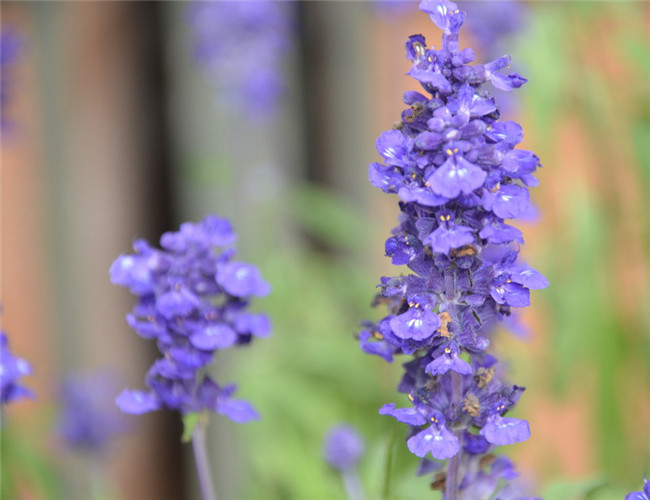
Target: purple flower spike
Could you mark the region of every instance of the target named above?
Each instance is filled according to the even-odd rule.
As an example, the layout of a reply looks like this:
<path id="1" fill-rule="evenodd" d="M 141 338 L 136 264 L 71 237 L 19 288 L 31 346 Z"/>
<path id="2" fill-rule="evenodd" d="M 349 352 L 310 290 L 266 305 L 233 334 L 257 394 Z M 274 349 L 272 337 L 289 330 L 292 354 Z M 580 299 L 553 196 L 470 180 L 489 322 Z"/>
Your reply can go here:
<path id="1" fill-rule="evenodd" d="M 523 140 L 523 127 L 513 122 L 500 120 L 502 107 L 489 88 L 511 91 L 527 81 L 516 73 L 503 73 L 509 66 L 510 56 L 501 56 L 486 64 L 474 64 L 474 50 L 459 47 L 459 31 L 466 17 L 457 4 L 448 0 L 421 0 L 420 7 L 443 32 L 441 49 L 429 48 L 421 34 L 408 37 L 405 54 L 412 64 L 409 73 L 425 92 L 407 91 L 402 99 L 408 107 L 401 113 L 401 121 L 379 136 L 375 145 L 383 161 L 372 163 L 368 171 L 371 184 L 399 198 L 399 223 L 385 243 L 385 252 L 395 266 L 402 266 L 399 276 L 382 276 L 375 304 L 387 305 L 387 314 L 376 322 L 365 321 L 358 340 L 362 350 L 391 362 L 400 355 L 410 357 L 397 391 L 407 394 L 413 406 L 397 409 L 394 403 L 384 405 L 379 412 L 410 426 L 407 448 L 418 457 L 430 456 L 441 461 L 439 469 L 445 474 L 444 497 L 471 500 L 478 498 L 522 499 L 526 497 L 513 480 L 518 476 L 509 460 L 498 458 L 488 468 L 481 461 L 497 447 L 525 441 L 530 435 L 528 422 L 506 416 L 525 389 L 505 383 L 496 359 L 488 350 L 498 325 L 509 326 L 518 309 L 530 305 L 532 291 L 549 285 L 543 275 L 518 258 L 523 233 L 505 220 L 528 217 L 531 211 L 529 188 L 538 185 L 534 174 L 541 165 L 534 152 L 516 148 Z"/>
<path id="2" fill-rule="evenodd" d="M 325 461 L 332 467 L 342 472 L 353 470 L 363 455 L 365 448 L 364 442 L 357 430 L 348 425 L 338 425 L 331 428 L 328 432 L 325 438 L 323 452 Z"/>
<path id="3" fill-rule="evenodd" d="M 237 112 L 243 111 L 250 117 L 266 119 L 273 117 L 286 90 L 286 85 L 283 68 L 283 60 L 292 47 L 292 35 L 295 27 L 293 2 L 260 1 L 191 2 L 188 8 L 188 18 L 194 34 L 194 56 L 217 91 L 219 100 Z"/>
<path id="4" fill-rule="evenodd" d="M 66 444 L 72 448 L 97 454 L 107 451 L 111 440 L 126 429 L 125 417 L 111 402 L 110 394 L 114 394 L 114 385 L 110 374 L 103 373 L 83 377 L 77 376 L 67 378 L 64 382 L 61 393 L 61 411 L 58 429 Z"/>
<path id="5" fill-rule="evenodd" d="M 124 390 L 116 399 L 117 405 L 126 413 L 140 414 L 161 409 L 173 409 L 185 414 L 207 410 L 223 414 L 239 424 L 257 419 L 258 415 L 248 402 L 232 398 L 235 386 L 221 388 L 206 375 L 204 369 L 212 362 L 216 352 L 236 345 L 249 343 L 252 337 L 270 336 L 271 326 L 266 315 L 248 313 L 247 308 L 252 296 L 266 295 L 271 289 L 254 265 L 232 260 L 235 251 L 228 247 L 237 239 L 228 220 L 209 214 L 199 223 L 183 223 L 178 232 L 167 232 L 161 238 L 162 250 L 154 249 L 141 239 L 134 243 L 135 255 L 122 255 L 111 266 L 110 274 L 112 282 L 127 287 L 140 299 L 127 318 L 127 322 L 141 337 L 155 339 L 162 355 L 148 371 L 145 381 L 149 391 Z"/>
<path id="6" fill-rule="evenodd" d="M 33 398 L 34 394 L 31 390 L 20 385 L 19 379 L 23 376 L 32 374 L 32 368 L 27 361 L 13 356 L 9 349 L 8 339 L 4 332 L 0 331 L 0 404 L 4 406 L 5 404 L 25 398 Z"/>

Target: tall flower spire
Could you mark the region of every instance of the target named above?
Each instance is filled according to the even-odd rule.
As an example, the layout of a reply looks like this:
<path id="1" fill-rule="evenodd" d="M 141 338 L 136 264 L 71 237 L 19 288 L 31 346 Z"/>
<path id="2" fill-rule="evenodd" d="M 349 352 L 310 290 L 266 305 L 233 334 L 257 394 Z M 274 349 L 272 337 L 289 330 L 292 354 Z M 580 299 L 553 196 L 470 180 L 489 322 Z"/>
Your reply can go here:
<path id="1" fill-rule="evenodd" d="M 263 119 L 272 117 L 278 108 L 287 85 L 283 65 L 285 57 L 292 47 L 292 36 L 295 28 L 294 3 L 265 0 L 249 1 L 220 1 L 216 2 L 196 1 L 188 5 L 188 17 L 193 33 L 195 58 L 209 78 L 223 104 L 249 119 Z"/>
<path id="2" fill-rule="evenodd" d="M 470 64 L 475 58 L 471 48 L 460 49 L 458 34 L 466 16 L 455 3 L 448 0 L 422 0 L 420 7 L 443 32 L 441 49 L 428 48 L 422 35 L 411 36 L 406 43 L 406 54 L 413 64 L 408 74 L 419 82 L 427 95 L 410 90 L 403 95 L 407 107 L 396 126 L 378 137 L 377 148 L 384 161 L 369 165 L 370 183 L 400 198 L 400 222 L 386 242 L 386 253 L 395 265 L 406 265 L 412 274 L 381 278 L 379 303 L 388 303 L 388 315 L 376 323 L 366 322 L 359 337 L 362 350 L 392 362 L 394 355 L 410 355 L 398 391 L 407 394 L 412 406 L 398 409 L 394 403 L 384 405 L 379 411 L 409 425 L 408 449 L 415 455 L 445 461 L 446 468 L 433 483 L 444 490 L 445 500 L 481 498 L 495 493 L 499 479 L 511 480 L 516 474 L 510 461 L 492 456 L 495 447 L 524 441 L 531 435 L 527 421 L 507 416 L 525 389 L 505 382 L 497 358 L 487 351 L 496 325 L 508 320 L 514 309 L 530 305 L 529 290 L 547 287 L 546 278 L 518 258 L 523 233 L 506 221 L 525 215 L 529 209 L 529 188 L 538 184 L 533 174 L 540 165 L 535 153 L 515 147 L 524 139 L 520 124 L 500 120 L 497 102 L 481 87 L 488 82 L 500 90 L 509 91 L 520 87 L 527 80 L 516 73 L 502 73 L 509 67 L 508 55 L 485 64 Z M 515 498 L 513 485 L 500 492 L 499 498 Z"/>
<path id="3" fill-rule="evenodd" d="M 129 324 L 141 337 L 155 339 L 162 355 L 149 370 L 144 380 L 149 390 L 125 390 L 116 399 L 117 404 L 125 413 L 140 414 L 161 409 L 179 410 L 191 432 L 199 480 L 204 500 L 215 500 L 205 442 L 205 426 L 209 412 L 217 412 L 238 423 L 246 423 L 259 417 L 249 402 L 233 398 L 236 385 L 218 385 L 206 371 L 218 351 L 251 342 L 253 337 L 267 337 L 270 333 L 270 324 L 266 315 L 248 312 L 247 308 L 252 298 L 268 294 L 271 286 L 261 277 L 257 268 L 247 263 L 233 260 L 235 254 L 231 246 L 236 238 L 229 221 L 209 214 L 199 223 L 183 223 L 178 232 L 164 233 L 160 240 L 161 250 L 153 248 L 144 240 L 134 241 L 135 255 L 121 255 L 110 267 L 110 276 L 113 283 L 129 288 L 139 299 L 133 310 L 126 318 Z"/>

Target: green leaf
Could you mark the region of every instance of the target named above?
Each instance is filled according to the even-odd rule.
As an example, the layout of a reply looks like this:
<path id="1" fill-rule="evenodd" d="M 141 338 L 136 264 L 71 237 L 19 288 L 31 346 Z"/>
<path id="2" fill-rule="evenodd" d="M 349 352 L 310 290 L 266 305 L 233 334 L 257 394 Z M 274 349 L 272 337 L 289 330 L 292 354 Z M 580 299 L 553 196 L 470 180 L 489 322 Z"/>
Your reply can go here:
<path id="1" fill-rule="evenodd" d="M 195 426 L 200 422 L 201 414 L 197 412 L 193 412 L 185 415 L 182 419 L 183 423 L 183 433 L 181 439 L 183 443 L 187 443 L 191 442 Z"/>

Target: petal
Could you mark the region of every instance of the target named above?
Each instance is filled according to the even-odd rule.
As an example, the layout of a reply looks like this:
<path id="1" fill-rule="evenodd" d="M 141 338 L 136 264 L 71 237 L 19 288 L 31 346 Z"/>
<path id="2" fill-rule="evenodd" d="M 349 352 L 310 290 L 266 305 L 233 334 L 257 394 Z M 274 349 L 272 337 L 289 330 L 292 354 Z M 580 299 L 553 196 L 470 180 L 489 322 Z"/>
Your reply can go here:
<path id="1" fill-rule="evenodd" d="M 448 201 L 448 198 L 436 194 L 427 188 L 419 188 L 401 187 L 398 191 L 399 198 L 407 202 L 415 202 L 425 206 L 436 207 L 443 205 Z"/>
<path id="2" fill-rule="evenodd" d="M 218 413 L 226 416 L 237 423 L 246 423 L 250 421 L 259 419 L 259 415 L 248 401 L 240 400 L 236 400 L 228 398 L 219 398 L 217 403 L 216 410 Z"/>
<path id="3" fill-rule="evenodd" d="M 426 151 L 433 150 L 439 146 L 443 141 L 441 134 L 429 131 L 426 131 L 419 134 L 415 139 L 415 144 L 418 148 Z"/>
<path id="4" fill-rule="evenodd" d="M 434 375 L 441 375 L 450 370 L 463 375 L 468 375 L 472 373 L 471 365 L 460 358 L 455 354 L 444 354 L 439 356 L 426 366 L 425 372 Z"/>
<path id="5" fill-rule="evenodd" d="M 402 185 L 404 182 L 402 174 L 393 167 L 384 165 L 380 163 L 373 163 L 369 165 L 368 173 L 369 179 L 372 185 L 379 188 L 388 193 L 395 192 L 398 186 Z"/>
<path id="6" fill-rule="evenodd" d="M 224 324 L 214 324 L 201 329 L 195 332 L 190 335 L 190 341 L 196 348 L 204 350 L 224 349 L 233 345 L 236 341 L 238 337 L 236 332 L 231 328 Z"/>
<path id="7" fill-rule="evenodd" d="M 530 305 L 530 293 L 528 289 L 517 283 L 512 282 L 503 284 L 491 289 L 490 294 L 498 304 L 506 304 L 515 307 L 526 307 Z"/>
<path id="8" fill-rule="evenodd" d="M 254 295 L 261 296 L 268 294 L 270 291 L 270 285 L 262 279 L 258 270 L 255 266 L 242 262 L 229 262 L 219 267 L 215 276 L 216 281 L 220 285 L 231 295 L 239 297 L 246 297 Z"/>
<path id="9" fill-rule="evenodd" d="M 385 160 L 388 165 L 397 166 L 403 166 L 402 158 L 406 149 L 406 141 L 404 135 L 399 130 L 389 130 L 382 133 L 376 141 L 376 147 L 378 152 Z"/>
<path id="10" fill-rule="evenodd" d="M 432 336 L 440 325 L 440 319 L 437 314 L 419 307 L 411 307 L 408 311 L 398 316 L 393 317 L 390 321 L 390 326 L 395 335 L 403 339 L 423 340 Z"/>
<path id="11" fill-rule="evenodd" d="M 439 427 L 433 425 L 408 439 L 407 444 L 410 451 L 417 456 L 422 458 L 430 452 L 435 459 L 445 459 L 455 456 L 460 450 L 460 445 L 457 437 L 443 426 Z"/>
<path id="12" fill-rule="evenodd" d="M 196 295 L 185 288 L 183 287 L 177 289 L 175 288 L 165 293 L 156 300 L 156 309 L 167 319 L 171 319 L 177 316 L 187 316 L 195 309 L 199 307 L 200 301 Z"/>
<path id="13" fill-rule="evenodd" d="M 419 9 L 428 14 L 433 22 L 441 29 L 445 31 L 455 30 L 451 32 L 457 32 L 464 17 L 464 14 L 458 10 L 457 4 L 448 0 L 422 0 L 419 5 Z M 460 21 L 454 19 L 459 16 L 461 17 Z"/>
<path id="14" fill-rule="evenodd" d="M 379 411 L 379 415 L 388 415 L 393 417 L 399 421 L 410 425 L 417 426 L 426 424 L 427 420 L 425 416 L 415 408 L 400 408 L 396 409 L 394 402 L 383 406 Z"/>
<path id="15" fill-rule="evenodd" d="M 481 429 L 480 434 L 484 436 L 490 443 L 501 446 L 513 444 L 527 440 L 530 436 L 530 431 L 528 421 L 514 418 L 505 418 L 498 415 L 494 415 L 489 417 L 485 426 Z"/>
<path id="16" fill-rule="evenodd" d="M 513 218 L 518 217 L 525 213 L 529 206 L 529 194 L 527 189 L 516 185 L 502 185 L 499 189 L 496 194 L 484 192 L 484 204 L 486 209 L 490 210 L 499 217 L 504 218 Z"/>
<path id="17" fill-rule="evenodd" d="M 450 83 L 441 73 L 428 68 L 429 67 L 423 68 L 417 66 L 413 66 L 407 74 L 417 80 L 421 83 L 428 84 L 439 90 L 442 94 L 449 94 L 452 90 Z"/>
<path id="18" fill-rule="evenodd" d="M 476 189 L 482 186 L 487 176 L 486 172 L 479 167 L 471 163 L 460 156 L 456 155 L 448 159 L 427 178 L 427 182 L 431 185 L 432 190 L 436 193 L 451 198 L 456 198 L 460 193 L 469 194 Z"/>
<path id="19" fill-rule="evenodd" d="M 140 391 L 129 390 L 125 390 L 118 395 L 115 401 L 117 405 L 123 412 L 133 414 L 142 414 L 160 409 L 161 405 L 159 400 L 153 393 Z"/>
<path id="20" fill-rule="evenodd" d="M 458 248 L 474 242 L 473 230 L 471 228 L 464 226 L 452 224 L 449 228 L 440 225 L 436 230 L 435 229 L 425 241 L 425 243 L 430 243 L 433 250 L 440 253 L 447 253 L 452 249 Z"/>
<path id="21" fill-rule="evenodd" d="M 120 255 L 112 264 L 109 270 L 110 279 L 112 283 L 121 286 L 128 287 L 134 295 L 144 295 L 152 292 L 154 287 L 151 270 L 148 265 L 148 258 L 140 255 Z"/>
<path id="22" fill-rule="evenodd" d="M 526 264 L 523 264 L 518 267 L 517 271 L 512 273 L 512 281 L 519 283 L 525 287 L 531 289 L 543 289 L 549 286 L 549 282 L 540 272 Z"/>
<path id="23" fill-rule="evenodd" d="M 237 330 L 241 333 L 249 333 L 257 337 L 268 337 L 271 332 L 271 324 L 269 318 L 263 314 L 243 314 L 237 318 L 234 325 Z"/>

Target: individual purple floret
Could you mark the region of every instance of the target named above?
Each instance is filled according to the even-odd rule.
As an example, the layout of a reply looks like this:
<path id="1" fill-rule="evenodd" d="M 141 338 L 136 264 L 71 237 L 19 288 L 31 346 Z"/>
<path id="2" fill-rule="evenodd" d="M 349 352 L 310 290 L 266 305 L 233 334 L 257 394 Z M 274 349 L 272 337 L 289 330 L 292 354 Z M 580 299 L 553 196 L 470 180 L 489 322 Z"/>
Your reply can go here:
<path id="1" fill-rule="evenodd" d="M 19 380 L 22 376 L 32 374 L 32 369 L 28 362 L 23 359 L 13 356 L 9 349 L 8 339 L 4 332 L 0 331 L 0 402 L 3 406 L 8 403 L 24 398 L 33 398 L 34 394 L 31 390 L 21 385 Z"/>
<path id="2" fill-rule="evenodd" d="M 115 401 L 124 412 L 138 414 L 161 409 L 177 410 L 183 414 L 210 410 L 227 416 L 235 422 L 242 423 L 258 418 L 257 413 L 248 402 L 234 399 L 235 385 L 218 385 L 203 369 L 212 363 L 216 352 L 237 345 L 247 344 L 255 337 L 267 337 L 270 333 L 270 323 L 266 315 L 249 312 L 247 308 L 252 297 L 266 295 L 271 289 L 253 265 L 233 260 L 235 251 L 229 246 L 235 241 L 235 235 L 228 220 L 209 215 L 198 223 L 183 223 L 178 232 L 167 232 L 160 239 L 162 250 L 151 247 L 145 240 L 136 240 L 133 246 L 136 254 L 122 255 L 111 265 L 110 274 L 113 283 L 129 288 L 139 299 L 126 321 L 142 337 L 156 340 L 162 356 L 151 367 L 145 379 L 148 391 L 124 390 Z"/>
<path id="3" fill-rule="evenodd" d="M 342 424 L 330 428 L 325 438 L 323 451 L 324 459 L 330 466 L 338 471 L 341 475 L 347 496 L 349 500 L 361 500 L 365 498 L 363 487 L 360 480 L 357 469 L 357 465 L 364 453 L 365 449 L 365 444 L 361 436 L 356 429 L 348 425 Z"/>
<path id="4" fill-rule="evenodd" d="M 644 477 L 644 485 L 642 491 L 636 491 L 628 493 L 625 497 L 625 500 L 650 500 L 650 482 Z"/>
<path id="5" fill-rule="evenodd" d="M 397 390 L 408 395 L 412 406 L 400 409 L 393 403 L 382 406 L 380 412 L 410 426 L 407 448 L 417 456 L 447 461 L 444 474 L 433 483 L 444 490 L 444 500 L 479 498 L 462 492 L 494 488 L 483 496 L 493 495 L 497 484 L 516 476 L 509 465 L 507 474 L 477 475 L 474 464 L 490 458 L 495 447 L 522 442 L 531 435 L 527 421 L 507 416 L 525 389 L 503 381 L 497 359 L 487 351 L 497 324 L 506 324 L 515 309 L 530 305 L 530 290 L 548 286 L 546 278 L 518 258 L 523 234 L 507 222 L 530 212 L 529 188 L 538 184 L 534 174 L 540 163 L 535 153 L 515 147 L 524 139 L 521 126 L 511 121 L 501 121 L 497 102 L 482 86 L 488 83 L 505 92 L 520 87 L 527 80 L 516 73 L 503 73 L 510 61 L 506 55 L 486 64 L 470 64 L 474 59 L 473 50 L 459 47 L 458 34 L 465 18 L 456 4 L 448 0 L 423 0 L 419 6 L 443 32 L 441 49 L 427 48 L 423 35 L 412 35 L 406 42 L 406 55 L 413 65 L 408 73 L 419 82 L 427 95 L 412 90 L 404 94 L 405 109 L 398 124 L 377 139 L 377 148 L 384 161 L 369 165 L 370 183 L 388 193 L 398 194 L 401 213 L 400 223 L 384 246 L 394 265 L 407 265 L 412 274 L 382 278 L 376 303 L 388 304 L 389 314 L 377 322 L 365 322 L 359 338 L 362 350 L 390 361 L 400 353 L 414 357 L 404 365 L 405 373 Z"/>
<path id="6" fill-rule="evenodd" d="M 286 89 L 285 73 L 282 60 L 291 48 L 294 25 L 293 2 L 261 1 L 220 1 L 216 2 L 193 2 L 188 8 L 188 17 L 193 33 L 195 57 L 217 91 L 219 100 L 234 111 L 249 117 L 266 118 L 272 116 L 278 107 L 280 99 Z"/>
<path id="7" fill-rule="evenodd" d="M 61 436 L 70 448 L 99 455 L 106 451 L 110 442 L 127 427 L 123 416 L 115 406 L 111 404 L 111 396 L 114 392 L 114 382 L 107 374 L 97 374 L 83 377 L 76 376 L 67 378 L 62 385 L 60 404 L 61 410 L 58 429 Z"/>
<path id="8" fill-rule="evenodd" d="M 324 447 L 323 451 L 326 462 L 332 467 L 341 471 L 354 469 L 361 458 L 365 450 L 364 442 L 357 430 L 348 425 L 337 425 L 330 429 L 325 438 Z"/>

